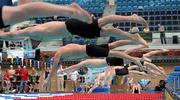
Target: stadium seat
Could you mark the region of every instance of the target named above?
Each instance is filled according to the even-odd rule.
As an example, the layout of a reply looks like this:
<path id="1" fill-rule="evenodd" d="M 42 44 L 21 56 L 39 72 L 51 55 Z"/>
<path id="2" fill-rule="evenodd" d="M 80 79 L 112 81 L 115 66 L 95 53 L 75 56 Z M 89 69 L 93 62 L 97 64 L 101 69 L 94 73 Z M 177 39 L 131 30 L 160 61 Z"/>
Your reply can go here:
<path id="1" fill-rule="evenodd" d="M 173 72 L 169 74 L 172 76 L 180 76 L 180 72 Z"/>
<path id="2" fill-rule="evenodd" d="M 180 71 L 180 66 L 174 66 L 174 71 Z"/>

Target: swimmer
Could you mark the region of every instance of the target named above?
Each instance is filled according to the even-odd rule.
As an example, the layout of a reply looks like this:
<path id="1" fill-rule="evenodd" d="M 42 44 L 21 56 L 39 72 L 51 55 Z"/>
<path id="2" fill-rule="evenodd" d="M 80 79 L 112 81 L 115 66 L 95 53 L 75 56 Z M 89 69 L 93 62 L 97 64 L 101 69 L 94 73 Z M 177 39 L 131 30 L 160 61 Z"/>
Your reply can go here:
<path id="1" fill-rule="evenodd" d="M 120 41 L 116 41 L 108 44 L 96 45 L 85 45 L 73 44 L 69 44 L 65 46 L 59 48 L 56 53 L 54 57 L 54 61 L 53 65 L 52 72 L 50 75 L 50 77 L 52 77 L 52 73 L 56 73 L 55 72 L 58 68 L 61 63 L 62 59 L 64 58 L 71 57 L 72 59 L 88 57 L 106 57 L 110 56 L 115 57 L 119 57 L 131 60 L 139 66 L 141 66 L 140 62 L 138 61 L 140 60 L 135 60 L 139 58 L 135 58 L 125 54 L 125 55 L 119 51 L 115 51 L 111 50 L 119 46 L 129 44 L 133 42 L 130 40 L 118 40 Z"/>
<path id="2" fill-rule="evenodd" d="M 140 71 L 136 70 L 132 70 L 128 67 L 127 69 L 127 67 L 119 66 L 110 66 L 108 67 L 107 67 L 105 71 L 101 73 L 98 74 L 95 82 L 93 86 L 88 92 L 89 93 L 91 93 L 94 89 L 100 85 L 102 85 L 102 83 L 110 88 L 111 82 L 112 84 L 112 80 L 114 76 L 121 76 L 123 77 L 131 73 L 131 74 L 146 75 L 148 74 L 145 72 Z"/>
<path id="3" fill-rule="evenodd" d="M 102 87 L 105 86 L 110 88 L 109 80 L 110 81 L 109 79 L 111 78 L 107 76 L 110 76 L 110 72 L 106 72 L 106 70 L 103 72 L 98 74 L 95 80 L 95 82 L 93 86 L 92 86 L 88 92 L 89 93 L 90 93 L 96 88 L 100 86 Z"/>
<path id="4" fill-rule="evenodd" d="M 149 58 L 157 54 L 159 54 L 164 53 L 170 51 L 167 49 L 159 49 L 161 50 L 156 50 L 148 52 L 144 54 L 143 53 L 141 60 L 142 58 L 141 62 L 144 67 L 145 65 L 147 69 L 149 66 L 152 70 L 153 69 L 158 72 L 164 75 L 165 75 L 165 72 L 158 67 L 154 64 L 153 64 L 151 59 Z M 144 46 L 143 45 L 139 45 L 128 49 L 124 51 L 124 53 L 129 54 L 138 50 L 142 48 L 144 48 Z"/>
<path id="5" fill-rule="evenodd" d="M 123 66 L 124 64 L 124 59 L 126 58 L 121 59 L 123 58 L 111 57 L 107 57 L 103 59 L 87 59 L 83 61 L 80 62 L 80 63 L 73 65 L 70 66 L 64 69 L 62 69 L 62 73 L 63 72 L 69 73 L 78 69 L 82 66 L 83 66 L 90 67 L 88 66 L 92 67 L 90 66 L 97 67 L 98 67 L 102 65 L 107 66 Z M 127 74 L 128 70 L 125 69 L 125 72 L 122 72 L 122 74 L 125 73 Z M 133 62 L 135 62 L 133 60 L 129 59 L 127 60 L 129 60 Z M 137 62 L 137 65 L 138 66 L 141 66 L 139 65 L 138 64 Z"/>
<path id="6" fill-rule="evenodd" d="M 58 66 L 59 60 L 61 61 L 61 59 L 70 57 L 72 59 L 82 58 L 91 57 L 105 57 L 113 55 L 115 56 L 116 54 L 119 55 L 118 53 L 121 53 L 118 51 L 112 51 L 112 49 L 113 49 L 120 46 L 130 44 L 134 41 L 128 40 L 119 40 L 111 43 L 98 45 L 94 45 L 88 44 L 88 45 L 72 44 L 68 44 L 64 46 L 59 48 L 56 52 L 53 58 L 54 58 L 54 62 L 53 66 Z M 94 52 L 95 51 L 97 52 Z"/>
<path id="7" fill-rule="evenodd" d="M 82 9 L 78 4 L 74 3 L 73 3 L 70 5 L 66 6 L 58 5 L 42 2 L 31 2 L 27 0 L 27 2 L 20 0 L 20 4 L 17 6 L 1 6 L 0 9 L 0 29 L 2 29 L 10 25 L 12 25 L 23 21 L 28 20 L 31 18 L 38 17 L 44 17 L 61 16 L 74 18 L 80 20 L 84 22 L 92 23 L 92 19 L 89 13 Z M 3 32 L 2 33 L 1 31 L 0 36 L 2 36 Z"/>
<path id="8" fill-rule="evenodd" d="M 140 43 L 146 46 L 147 46 L 147 44 L 145 40 L 137 33 L 135 34 L 131 34 L 127 32 L 121 30 L 117 28 L 106 28 L 102 27 L 105 26 L 107 24 L 116 22 L 129 21 L 136 22 L 140 24 L 142 24 L 146 27 L 148 27 L 148 25 L 146 21 L 141 17 L 136 15 L 137 14 L 132 14 L 134 15 L 128 16 L 112 15 L 106 16 L 102 18 L 98 19 L 93 19 L 93 22 L 90 24 L 83 22 L 79 20 L 74 19 L 70 19 L 65 21 L 55 21 L 49 22 L 42 24 L 40 24 L 36 26 L 30 27 L 20 30 L 9 32 L 5 32 L 0 34 L 1 38 L 3 38 L 2 35 L 5 38 L 20 37 L 19 36 L 25 37 L 29 37 L 36 40 L 43 41 L 48 41 L 54 39 L 59 39 L 70 36 L 75 35 L 77 35 L 86 38 L 92 38 L 108 36 L 119 37 L 125 36 L 132 40 L 138 41 Z"/>

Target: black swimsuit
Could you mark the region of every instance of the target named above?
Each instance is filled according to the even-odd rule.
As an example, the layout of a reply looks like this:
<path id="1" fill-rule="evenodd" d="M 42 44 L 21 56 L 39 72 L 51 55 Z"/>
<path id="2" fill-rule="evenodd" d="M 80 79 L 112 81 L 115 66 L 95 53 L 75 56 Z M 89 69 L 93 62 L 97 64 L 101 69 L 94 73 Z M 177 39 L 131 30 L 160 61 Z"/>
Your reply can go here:
<path id="1" fill-rule="evenodd" d="M 11 25 L 5 25 L 2 17 L 3 15 L 2 16 L 3 6 L 0 6 L 0 29 L 4 29 L 5 32 L 6 31 L 8 30 L 5 30 L 5 28 L 7 28 Z"/>
<path id="2" fill-rule="evenodd" d="M 115 69 L 115 73 L 117 76 L 121 76 L 129 74 L 129 70 L 125 67 L 121 69 L 116 68 L 118 69 Z"/>
<path id="3" fill-rule="evenodd" d="M 65 22 L 65 23 L 68 31 L 73 35 L 78 35 L 85 38 L 91 38 L 100 37 L 100 33 L 101 29 L 98 25 L 98 21 L 97 19 L 93 19 L 93 23 L 89 24 L 85 22 L 80 21 L 75 19 L 70 19 Z"/>
<path id="4" fill-rule="evenodd" d="M 107 56 L 106 61 L 109 66 L 120 66 L 124 65 L 124 60 L 122 58 L 112 57 L 108 57 Z"/>
<path id="5" fill-rule="evenodd" d="M 3 21 L 2 14 L 3 6 L 1 6 L 0 9 L 0 29 L 4 28 L 5 26 Z"/>
<path id="6" fill-rule="evenodd" d="M 93 57 L 107 57 L 109 53 L 109 48 L 108 44 L 103 44 L 101 45 L 86 45 L 86 52 L 88 56 Z"/>

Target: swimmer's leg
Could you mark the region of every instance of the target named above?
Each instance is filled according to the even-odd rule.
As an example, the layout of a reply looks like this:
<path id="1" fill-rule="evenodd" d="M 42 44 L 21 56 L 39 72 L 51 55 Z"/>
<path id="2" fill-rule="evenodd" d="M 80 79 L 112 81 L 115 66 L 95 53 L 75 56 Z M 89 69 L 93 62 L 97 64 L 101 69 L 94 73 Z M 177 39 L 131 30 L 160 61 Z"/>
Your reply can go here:
<path id="1" fill-rule="evenodd" d="M 138 34 L 131 34 L 129 33 L 116 28 L 102 28 L 100 34 L 100 36 L 105 36 L 120 37 L 125 36 L 131 39 L 132 40 L 138 41 L 140 43 L 145 46 L 148 46 L 147 42 Z"/>
<path id="2" fill-rule="evenodd" d="M 128 21 L 136 23 L 141 24 L 145 26 L 147 29 L 149 27 L 147 21 L 146 23 L 145 19 L 140 16 L 139 16 L 135 14 L 134 14 L 130 16 L 113 15 L 111 15 L 100 18 L 98 21 L 99 26 L 101 27 L 107 24 L 112 23 L 116 23 L 126 21 Z"/>
<path id="3" fill-rule="evenodd" d="M 5 25 L 10 25 L 15 24 L 22 21 L 29 20 L 29 18 L 40 17 L 45 17 L 60 16 L 69 17 L 77 19 L 82 21 L 91 23 L 92 21 L 92 19 L 89 13 L 83 9 L 77 4 L 75 3 L 70 4 L 72 5 L 66 6 L 58 5 L 42 2 L 30 2 L 32 3 L 28 3 L 18 6 L 11 7 L 9 6 L 4 6 L 3 9 L 2 14 L 3 20 Z"/>
<path id="4" fill-rule="evenodd" d="M 115 41 L 113 42 L 108 44 L 110 50 L 114 49 L 115 48 L 120 46 L 125 45 L 132 43 L 132 40 L 117 40 L 119 41 Z"/>

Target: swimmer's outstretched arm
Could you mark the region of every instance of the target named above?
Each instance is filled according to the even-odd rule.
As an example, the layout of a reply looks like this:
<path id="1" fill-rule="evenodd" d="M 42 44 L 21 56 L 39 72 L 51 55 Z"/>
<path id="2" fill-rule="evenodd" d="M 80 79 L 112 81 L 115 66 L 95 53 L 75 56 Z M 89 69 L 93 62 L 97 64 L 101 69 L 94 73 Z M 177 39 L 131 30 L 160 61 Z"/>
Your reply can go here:
<path id="1" fill-rule="evenodd" d="M 45 17 L 60 16 L 69 17 L 77 19 L 82 21 L 91 23 L 92 21 L 92 19 L 89 13 L 83 9 L 77 4 L 76 3 L 72 3 L 71 5 L 66 6 L 58 5 L 42 2 L 29 2 L 31 3 L 27 3 L 17 6 L 9 7 L 11 6 L 4 6 L 3 9 L 3 13 L 2 13 L 5 25 L 10 25 L 15 24 L 22 21 L 29 20 L 30 18 L 39 17 Z"/>
<path id="2" fill-rule="evenodd" d="M 164 53 L 170 51 L 167 49 L 161 49 L 159 50 L 151 51 L 145 54 L 143 54 L 143 57 L 147 57 L 148 58 L 153 56 L 157 54 Z"/>
<path id="3" fill-rule="evenodd" d="M 146 76 L 149 75 L 144 72 L 142 72 L 135 70 L 129 70 L 129 73 L 133 74 L 137 74 Z"/>
<path id="4" fill-rule="evenodd" d="M 130 56 L 130 55 L 124 53 L 119 51 L 111 50 L 110 51 L 108 56 L 111 57 L 116 57 L 125 59 L 129 60 L 133 62 L 137 65 L 142 68 L 143 67 L 141 63 L 139 58 Z"/>
<path id="5" fill-rule="evenodd" d="M 165 75 L 165 72 L 157 67 L 155 64 L 148 62 L 144 62 L 144 65 L 154 70 L 163 75 Z"/>
<path id="6" fill-rule="evenodd" d="M 58 68 L 59 70 L 59 66 L 62 68 L 62 66 L 63 65 L 58 65 L 60 61 L 61 53 L 61 49 L 59 48 L 56 52 L 55 56 L 53 57 L 54 61 L 52 66 L 51 71 L 48 76 L 46 80 L 44 82 L 43 86 L 46 87 L 47 87 L 49 82 L 50 82 L 53 75 L 58 76 L 56 75 Z"/>
<path id="7" fill-rule="evenodd" d="M 111 50 L 117 47 L 130 44 L 134 41 L 131 40 L 118 40 L 111 43 L 108 43 L 109 49 Z"/>
<path id="8" fill-rule="evenodd" d="M 110 86 L 112 82 L 113 78 L 115 75 L 115 70 L 111 68 L 110 71 L 110 75 L 109 73 L 110 76 L 108 84 L 108 86 Z"/>
<path id="9" fill-rule="evenodd" d="M 145 46 L 140 44 L 140 45 L 135 46 L 131 48 L 128 48 L 128 49 L 124 51 L 124 53 L 129 54 L 136 51 L 141 49 L 145 47 Z"/>
<path id="10" fill-rule="evenodd" d="M 61 70 L 64 72 L 69 73 L 79 69 L 80 67 L 89 65 L 90 64 L 94 64 L 89 62 L 91 59 L 87 59 L 83 61 L 82 61 L 79 63 L 68 67 L 64 69 Z"/>
<path id="11" fill-rule="evenodd" d="M 138 67 L 139 68 L 137 65 L 133 65 L 129 67 L 128 68 L 129 72 L 135 73 L 134 72 L 137 74 L 144 75 L 150 74 L 151 75 L 162 75 L 164 72 L 163 70 L 158 69 L 159 70 L 161 71 L 157 71 L 157 69 L 158 68 L 154 67 L 157 68 L 155 69 L 145 64 L 144 69 L 144 71 L 147 71 L 147 73 L 139 71 Z M 137 70 L 134 70 L 135 69 Z M 160 73 L 161 73 L 162 74 L 160 74 Z"/>
<path id="12" fill-rule="evenodd" d="M 105 36 L 120 37 L 125 36 L 132 40 L 138 41 L 140 43 L 145 46 L 148 46 L 147 42 L 138 34 L 131 34 L 120 29 L 116 28 L 102 28 L 100 34 L 100 36 Z"/>
<path id="13" fill-rule="evenodd" d="M 97 86 L 98 88 L 99 83 L 100 85 L 100 80 L 102 77 L 106 77 L 103 75 L 105 75 L 104 71 L 103 73 L 99 73 L 97 76 L 96 80 L 93 86 L 88 92 L 89 93 L 91 93 Z"/>

